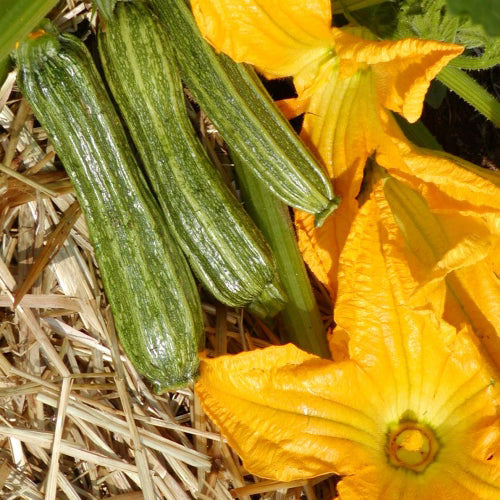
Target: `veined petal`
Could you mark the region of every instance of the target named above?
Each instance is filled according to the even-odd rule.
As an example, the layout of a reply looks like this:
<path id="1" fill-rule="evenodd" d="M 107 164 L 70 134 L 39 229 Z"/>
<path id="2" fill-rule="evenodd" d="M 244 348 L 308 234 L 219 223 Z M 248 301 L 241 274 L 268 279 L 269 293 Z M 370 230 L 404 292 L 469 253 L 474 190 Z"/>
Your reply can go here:
<path id="1" fill-rule="evenodd" d="M 470 266 L 485 259 L 493 252 L 499 241 L 499 235 L 491 233 L 491 227 L 487 221 L 480 217 L 466 216 L 454 213 L 444 213 L 436 216 L 448 239 L 450 247 L 437 264 L 435 268 L 448 271 Z"/>
<path id="2" fill-rule="evenodd" d="M 499 236 L 491 231 L 497 229 L 500 223 L 500 213 L 489 212 L 486 217 L 469 210 L 463 210 L 467 215 L 462 215 L 459 210 L 431 209 L 427 201 L 430 196 L 427 184 L 413 177 L 406 177 L 404 182 L 388 175 L 384 180 L 384 196 L 378 197 L 379 203 L 388 202 L 397 223 L 406 240 L 409 250 L 427 270 L 425 280 L 443 277 L 453 270 L 468 266 L 485 259 L 498 244 Z M 413 190 L 412 184 L 418 188 Z M 449 205 L 453 207 L 453 199 Z M 422 193 L 426 193 L 425 199 Z"/>
<path id="3" fill-rule="evenodd" d="M 333 300 L 336 296 L 337 282 L 338 259 L 350 229 L 351 224 L 358 210 L 357 200 L 345 198 L 341 202 L 338 209 L 331 215 L 326 220 L 320 228 L 314 226 L 314 217 L 304 212 L 295 211 L 295 223 L 299 248 L 306 263 L 314 274 L 328 289 Z"/>
<path id="4" fill-rule="evenodd" d="M 361 208 L 340 258 L 339 277 L 339 292 L 335 310 L 335 322 L 351 336 L 349 346 L 351 357 L 367 369 L 377 361 L 387 367 L 387 372 L 380 374 L 370 372 L 372 380 L 380 380 L 381 391 L 400 386 L 401 404 L 407 404 L 416 412 L 424 408 L 425 401 L 413 401 L 414 393 L 408 396 L 402 394 L 419 386 L 418 397 L 427 396 L 435 403 L 439 398 L 438 384 L 435 377 L 440 377 L 441 382 L 447 378 L 444 390 L 461 376 L 465 380 L 476 371 L 480 371 L 483 363 L 476 349 L 466 338 L 466 332 L 457 336 L 455 329 L 435 317 L 430 310 L 412 311 L 407 307 L 408 283 L 413 281 L 409 268 L 389 250 L 393 244 L 390 234 L 380 222 L 386 215 L 380 212 L 374 200 L 370 199 Z M 435 367 L 440 364 L 451 374 L 448 378 L 443 371 L 430 373 L 424 367 L 429 363 Z M 449 358 L 450 351 L 460 360 L 452 364 Z M 426 407 L 425 415 L 431 420 L 432 411 Z M 481 383 L 488 385 L 489 375 Z M 470 352 L 467 356 L 463 354 L 468 348 Z M 432 392 L 425 392 L 432 387 Z"/>
<path id="5" fill-rule="evenodd" d="M 391 469 L 389 465 L 383 470 L 373 467 L 364 468 L 357 474 L 343 478 L 337 486 L 340 500 L 356 500 L 368 498 L 372 499 L 397 500 L 434 500 L 438 499 L 457 500 L 469 499 L 474 500 L 489 500 L 497 498 L 499 494 L 498 481 L 498 466 L 487 467 L 487 461 L 481 463 L 482 467 L 478 474 L 472 473 L 466 465 L 471 459 L 471 455 L 462 449 L 456 453 L 467 462 L 463 464 L 449 465 L 449 459 L 444 464 L 438 463 L 432 465 L 425 472 L 425 477 L 411 473 L 404 469 Z M 490 427 L 487 432 L 495 432 Z"/>
<path id="6" fill-rule="evenodd" d="M 500 278 L 493 272 L 486 259 L 473 265 L 456 270 L 445 278 L 445 284 L 448 291 L 443 314 L 444 319 L 455 326 L 460 327 L 465 324 L 470 325 L 491 358 L 497 371 L 500 372 Z"/>
<path id="7" fill-rule="evenodd" d="M 392 176 L 388 176 L 383 180 L 384 196 L 389 204 L 395 219 L 408 244 L 409 249 L 429 271 L 427 279 L 445 275 L 452 270 L 467 266 L 486 258 L 498 241 L 498 236 L 491 233 L 488 222 L 477 216 L 465 216 L 453 211 L 449 211 L 436 215 L 430 208 L 425 198 L 416 190 Z M 418 189 L 425 191 L 426 186 L 421 182 Z M 378 201 L 383 202 L 380 197 Z"/>
<path id="8" fill-rule="evenodd" d="M 427 310 L 414 311 L 404 301 L 409 270 L 390 254 L 392 230 L 385 231 L 376 202 L 372 197 L 361 207 L 340 258 L 339 291 L 335 318 L 339 329 L 349 337 L 350 360 L 335 362 L 304 353 L 291 345 L 202 360 L 200 378 L 195 387 L 205 411 L 218 424 L 228 441 L 242 457 L 245 467 L 252 473 L 272 479 L 287 480 L 310 477 L 330 472 L 345 476 L 339 484 L 340 499 L 369 498 L 431 500 L 440 492 L 447 498 L 471 498 L 469 491 L 483 499 L 498 497 L 500 460 L 493 459 L 498 450 L 499 424 L 496 419 L 498 395 L 492 375 L 466 331 L 459 332 Z M 463 444 L 472 436 L 477 436 L 479 443 Z"/>
<path id="9" fill-rule="evenodd" d="M 409 474 L 403 467 L 395 468 L 383 460 L 376 466 L 360 467 L 355 475 L 344 478 L 337 486 L 341 499 L 370 498 L 428 500 L 441 497 L 445 498 L 496 498 L 500 491 L 498 464 L 490 465 L 492 450 L 500 451 L 498 421 L 491 421 L 497 414 L 498 393 L 492 375 L 467 331 L 458 332 L 428 310 L 414 311 L 405 305 L 406 286 L 410 273 L 401 260 L 400 248 L 394 248 L 391 239 L 394 226 L 387 231 L 385 226 L 378 222 L 388 215 L 380 212 L 374 200 L 370 198 L 359 211 L 340 259 L 339 288 L 335 317 L 339 329 L 350 336 L 349 347 L 352 359 L 360 364 L 385 402 L 379 410 L 386 421 L 396 421 L 403 416 L 427 423 L 442 447 L 434 462 L 418 474 Z M 469 446 L 464 454 L 464 443 L 476 430 L 481 436 L 480 453 Z"/>
<path id="10" fill-rule="evenodd" d="M 369 156 L 383 143 L 385 148 L 389 150 L 393 147 L 387 140 L 380 123 L 376 92 L 370 72 L 360 71 L 349 78 L 340 79 L 334 60 L 329 65 L 325 65 L 321 78 L 298 99 L 303 101 L 305 94 L 309 99 L 301 136 L 310 149 L 322 159 L 334 186 L 334 190 L 341 198 L 340 206 L 319 229 L 314 227 L 314 219 L 300 212 L 296 212 L 296 223 L 299 245 L 304 259 L 312 271 L 327 287 L 335 298 L 337 265 L 338 259 L 358 208 L 357 196 L 360 189 L 365 165 Z"/>
<path id="11" fill-rule="evenodd" d="M 254 65 L 269 78 L 291 76 L 296 74 L 313 61 L 320 59 L 331 50 L 332 43 L 330 33 L 331 9 L 329 0 L 315 0 L 310 2 L 274 0 L 269 1 L 243 0 L 236 2 L 228 0 L 192 0 L 191 4 L 194 16 L 203 35 L 218 51 L 222 51 L 238 62 L 246 62 Z"/>
<path id="12" fill-rule="evenodd" d="M 333 28 L 332 33 L 336 53 L 341 60 L 341 68 L 345 64 L 345 70 L 341 69 L 341 73 L 348 75 L 357 70 L 360 65 L 369 65 L 374 74 L 379 99 L 382 106 L 399 113 L 412 123 L 421 116 L 424 98 L 431 81 L 450 60 L 462 53 L 464 48 L 458 45 L 434 41 L 411 38 L 394 41 L 376 41 L 368 34 L 366 29 L 343 29 Z"/>
<path id="13" fill-rule="evenodd" d="M 488 499 L 498 498 L 500 494 L 500 425 L 498 417 L 491 407 L 478 410 L 482 417 L 478 419 L 468 419 L 462 428 L 451 429 L 449 434 L 452 438 L 443 450 L 442 463 L 443 474 L 453 479 L 450 485 L 461 494 L 455 498 Z"/>
<path id="14" fill-rule="evenodd" d="M 399 134 L 391 125 L 390 128 L 391 142 L 398 147 L 400 159 L 395 163 L 395 156 L 393 152 L 380 151 L 377 155 L 377 162 L 383 166 L 393 175 L 413 184 L 417 189 L 419 181 L 422 187 L 418 189 L 425 198 L 430 208 L 435 211 L 480 215 L 496 214 L 496 224 L 500 225 L 500 173 L 483 169 L 452 155 L 442 152 L 429 150 L 415 146 Z"/>
<path id="15" fill-rule="evenodd" d="M 410 291 L 409 283 L 413 281 L 409 269 L 396 260 L 386 256 L 385 249 L 389 241 L 389 236 L 380 224 L 381 214 L 374 200 L 370 199 L 363 206 L 358 213 L 341 256 L 339 266 L 339 288 L 335 311 L 335 320 L 339 328 L 348 333 L 350 337 L 349 347 L 351 358 L 356 360 L 367 370 L 385 401 L 391 401 L 391 405 L 386 405 L 385 411 L 391 412 L 384 417 L 396 421 L 409 408 L 415 413 L 429 409 L 414 399 L 421 397 L 426 391 L 435 389 L 434 383 L 424 384 L 424 378 L 430 376 L 425 368 L 427 363 L 433 364 L 443 354 L 443 347 L 454 338 L 454 330 L 439 324 L 429 311 L 420 313 L 413 312 L 407 307 L 405 299 Z M 437 338 L 441 349 L 436 349 L 435 343 Z M 386 368 L 381 371 L 379 363 Z M 410 390 L 419 387 L 417 392 Z"/>
<path id="16" fill-rule="evenodd" d="M 332 63 L 322 70 L 327 73 L 320 82 L 308 91 L 311 96 L 304 120 L 301 136 L 304 141 L 323 161 L 332 180 L 336 193 L 343 198 L 354 198 L 358 194 L 366 161 L 379 145 L 386 140 L 379 118 L 377 95 L 370 72 L 359 71 L 349 78 L 339 79 L 338 66 Z"/>
<path id="17" fill-rule="evenodd" d="M 407 284 L 406 299 L 415 306 L 430 305 L 436 313 L 458 329 L 468 324 L 472 329 L 470 334 L 480 339 L 485 358 L 496 371 L 500 371 L 500 279 L 495 273 L 490 256 L 499 247 L 499 236 L 491 233 L 491 228 L 497 225 L 490 221 L 498 216 L 486 220 L 481 217 L 450 212 L 437 215 L 430 210 L 424 197 L 401 181 L 391 177 L 385 179 L 383 194 L 377 186 L 373 191 L 380 211 L 385 213 L 390 206 L 390 215 L 379 218 L 385 230 L 392 232 L 392 248 L 385 250 L 386 255 L 395 254 L 395 248 L 405 248 L 405 255 L 399 255 L 400 262 L 405 261 L 412 275 L 405 280 Z M 396 224 L 406 243 L 401 242 L 395 231 Z M 425 192 L 425 182 L 418 187 Z"/>
<path id="18" fill-rule="evenodd" d="M 316 476 L 327 472 L 350 473 L 358 465 L 373 461 L 373 454 L 383 446 L 383 428 L 377 417 L 377 396 L 370 389 L 370 382 L 356 364 L 350 361 L 336 364 L 305 353 L 290 345 L 228 356 L 202 360 L 199 380 L 196 385 L 196 390 L 206 412 L 218 425 L 230 444 L 241 456 L 247 469 L 253 473 L 266 478 L 285 480 Z"/>

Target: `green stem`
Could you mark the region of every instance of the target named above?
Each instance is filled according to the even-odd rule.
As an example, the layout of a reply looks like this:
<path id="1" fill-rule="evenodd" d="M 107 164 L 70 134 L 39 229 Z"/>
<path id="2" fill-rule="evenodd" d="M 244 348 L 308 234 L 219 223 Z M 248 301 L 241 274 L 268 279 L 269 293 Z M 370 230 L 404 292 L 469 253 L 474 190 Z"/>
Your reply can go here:
<path id="1" fill-rule="evenodd" d="M 493 122 L 496 127 L 500 127 L 500 102 L 486 90 L 475 80 L 462 70 L 448 66 L 439 73 L 437 78 L 451 90 L 468 102 L 488 119 Z"/>
<path id="2" fill-rule="evenodd" d="M 0 60 L 6 58 L 14 47 L 15 43 L 25 37 L 31 31 L 32 31 L 43 18 L 59 0 L 0 0 Z"/>
<path id="3" fill-rule="evenodd" d="M 466 70 L 481 70 L 488 69 L 500 63 L 500 57 L 498 54 L 494 53 L 490 55 L 486 53 L 482 55 L 477 57 L 471 56 L 459 56 L 454 59 L 450 61 L 449 66 Z"/>
<path id="4" fill-rule="evenodd" d="M 267 239 L 272 249 L 277 262 L 278 270 L 284 288 L 288 295 L 289 300 L 285 308 L 281 313 L 287 336 L 284 340 L 293 342 L 300 348 L 328 359 L 330 355 L 324 326 L 296 240 L 294 231 L 287 206 L 277 199 L 249 169 L 242 167 L 238 158 L 233 155 L 236 171 L 246 209 L 252 217 Z"/>

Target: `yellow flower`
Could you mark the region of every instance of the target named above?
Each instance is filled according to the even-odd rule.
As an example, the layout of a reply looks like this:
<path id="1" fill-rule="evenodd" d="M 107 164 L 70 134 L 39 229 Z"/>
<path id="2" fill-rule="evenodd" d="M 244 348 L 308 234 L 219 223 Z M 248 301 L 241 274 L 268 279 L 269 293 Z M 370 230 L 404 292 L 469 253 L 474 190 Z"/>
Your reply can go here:
<path id="1" fill-rule="evenodd" d="M 382 183 L 374 186 L 374 196 L 381 215 L 379 224 L 391 237 L 392 246 L 386 249 L 387 258 L 399 259 L 401 267 L 407 267 L 410 271 L 406 279 L 407 301 L 412 307 L 432 307 L 436 313 L 458 329 L 468 324 L 481 341 L 491 362 L 500 370 L 500 281 L 498 273 L 498 251 L 500 247 L 500 178 L 496 173 L 484 171 L 450 155 L 438 154 L 415 147 L 404 140 L 398 143 L 401 155 L 388 158 L 377 155 L 377 161 L 392 165 Z"/>
<path id="2" fill-rule="evenodd" d="M 223 51 L 237 61 L 253 64 L 268 78 L 292 76 L 298 97 L 281 103 L 281 108 L 288 117 L 305 112 L 301 137 L 323 162 L 332 180 L 336 194 L 343 198 L 339 208 L 320 228 L 314 228 L 314 218 L 308 214 L 296 211 L 296 220 L 299 242 L 304 258 L 313 272 L 335 293 L 337 261 L 358 207 L 356 197 L 359 191 L 367 158 L 375 151 L 384 149 L 388 155 L 395 148 L 386 135 L 386 124 L 389 120 L 389 110 L 399 113 L 410 121 L 415 121 L 420 116 L 424 97 L 430 82 L 443 67 L 464 50 L 460 46 L 428 40 L 410 39 L 395 41 L 376 41 L 366 28 L 331 28 L 331 0 L 316 0 L 311 2 L 274 0 L 266 2 L 251 0 L 191 0 L 193 12 L 202 33 L 219 51 Z"/>
<path id="3" fill-rule="evenodd" d="M 337 488 L 342 500 L 377 499 L 383 500 L 488 499 L 500 498 L 500 424 L 497 414 L 498 392 L 492 375 L 466 330 L 458 331 L 427 310 L 413 310 L 405 303 L 408 269 L 384 255 L 391 236 L 379 223 L 382 216 L 375 200 L 370 199 L 360 209 L 340 259 L 339 290 L 336 312 L 337 332 L 349 334 L 349 359 L 341 362 L 324 360 L 289 345 L 202 361 L 200 378 L 196 390 L 208 415 L 215 421 L 230 444 L 240 454 L 247 469 L 258 476 L 279 480 L 306 478 L 332 472 L 343 476 Z"/>

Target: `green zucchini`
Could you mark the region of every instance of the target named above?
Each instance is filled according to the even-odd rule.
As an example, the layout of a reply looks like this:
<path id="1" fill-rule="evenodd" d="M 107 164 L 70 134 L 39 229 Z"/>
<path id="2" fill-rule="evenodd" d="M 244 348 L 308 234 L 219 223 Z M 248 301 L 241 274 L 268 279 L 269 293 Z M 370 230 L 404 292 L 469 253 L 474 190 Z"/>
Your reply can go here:
<path id="1" fill-rule="evenodd" d="M 173 234 L 184 251 L 194 272 L 207 289 L 221 302 L 234 307 L 248 305 L 261 315 L 274 315 L 282 308 L 285 302 L 272 252 L 265 239 L 225 183 L 200 142 L 188 117 L 181 78 L 173 50 L 157 17 L 148 7 L 140 2 L 118 2 L 99 35 L 98 41 L 99 51 L 107 81 L 139 152 L 154 191 L 165 213 Z"/>
<path id="2" fill-rule="evenodd" d="M 195 99 L 217 128 L 224 139 L 245 163 L 245 168 L 249 168 L 286 204 L 314 214 L 318 226 L 338 205 L 338 199 L 334 196 L 332 185 L 323 168 L 307 149 L 288 122 L 277 108 L 255 73 L 249 66 L 235 63 L 228 57 L 222 54 L 217 55 L 202 37 L 184 0 L 150 0 L 161 20 L 166 26 L 176 54 L 182 77 Z"/>
<path id="3" fill-rule="evenodd" d="M 240 160 L 234 152 L 230 151 L 235 167 L 238 183 L 246 209 L 266 237 L 273 250 L 283 285 L 289 299 L 285 307 L 280 313 L 281 322 L 284 328 L 281 334 L 281 340 L 285 342 L 291 342 L 307 352 L 326 358 L 331 357 L 326 332 L 301 253 L 300 253 L 288 207 L 269 192 L 249 169 L 240 168 Z"/>
<path id="4" fill-rule="evenodd" d="M 159 391 L 186 385 L 195 377 L 198 365 L 198 351 L 203 334 L 201 306 L 195 282 L 185 258 L 168 231 L 159 208 L 150 191 L 135 159 L 124 130 L 104 85 L 84 44 L 72 35 L 46 33 L 21 43 L 17 55 L 21 90 L 48 134 L 69 175 L 86 218 L 106 293 L 110 303 L 118 335 L 125 351 L 139 372 L 151 380 Z"/>

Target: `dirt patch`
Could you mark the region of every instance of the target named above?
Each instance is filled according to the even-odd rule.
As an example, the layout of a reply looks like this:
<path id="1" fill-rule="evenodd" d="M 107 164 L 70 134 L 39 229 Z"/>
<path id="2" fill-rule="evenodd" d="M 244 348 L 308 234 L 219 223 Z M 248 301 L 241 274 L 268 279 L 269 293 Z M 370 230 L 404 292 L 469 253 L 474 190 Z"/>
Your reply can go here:
<path id="1" fill-rule="evenodd" d="M 478 165 L 494 170 L 500 169 L 500 130 L 462 99 L 452 92 L 448 90 L 438 109 L 426 104 L 422 117 L 422 120 L 446 151 L 456 155 Z M 492 94 L 500 99 L 500 65 L 489 70 L 470 72 L 473 77 Z"/>

